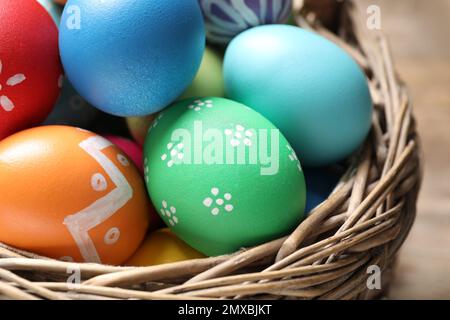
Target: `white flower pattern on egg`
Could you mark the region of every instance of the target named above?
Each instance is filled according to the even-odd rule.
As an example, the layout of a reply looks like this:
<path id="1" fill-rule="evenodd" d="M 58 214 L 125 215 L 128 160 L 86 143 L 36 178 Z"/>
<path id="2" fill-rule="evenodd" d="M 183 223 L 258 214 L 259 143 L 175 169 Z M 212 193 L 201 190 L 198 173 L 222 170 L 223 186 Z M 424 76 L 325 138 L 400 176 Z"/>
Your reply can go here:
<path id="1" fill-rule="evenodd" d="M 166 200 L 163 200 L 162 202 L 162 206 L 160 209 L 161 215 L 168 220 L 169 223 L 172 227 L 178 224 L 179 222 L 178 216 L 176 216 L 177 210 L 175 206 L 170 206 Z"/>
<path id="2" fill-rule="evenodd" d="M 242 143 L 246 146 L 251 147 L 253 144 L 252 140 L 253 134 L 252 130 L 248 130 L 243 126 L 239 124 L 238 124 L 232 129 L 227 129 L 224 131 L 225 135 L 231 137 L 230 143 L 232 147 L 236 148 L 237 147 Z"/>
<path id="3" fill-rule="evenodd" d="M 224 193 L 222 198 L 221 196 L 219 188 L 215 187 L 214 187 L 210 189 L 211 196 L 206 197 L 202 202 L 205 207 L 210 208 L 211 208 L 211 213 L 213 216 L 217 216 L 221 211 L 222 209 L 226 211 L 227 212 L 231 212 L 235 209 L 231 202 L 232 196 L 232 194 L 228 192 Z"/>
<path id="4" fill-rule="evenodd" d="M 161 160 L 165 162 L 166 160 L 167 162 L 167 167 L 171 168 L 178 161 L 179 161 L 183 160 L 184 156 L 184 147 L 183 143 L 175 143 L 171 142 L 167 144 L 167 152 L 161 155 Z"/>
<path id="5" fill-rule="evenodd" d="M 206 109 L 213 108 L 214 105 L 212 100 L 208 99 L 204 100 L 198 99 L 199 100 L 195 100 L 193 103 L 189 104 L 187 108 L 196 112 L 203 110 L 203 108 L 208 108 Z"/>
<path id="6" fill-rule="evenodd" d="M 296 162 L 297 167 L 300 172 L 302 172 L 302 170 L 300 162 L 295 152 L 290 145 L 288 145 L 286 146 L 290 153 L 288 155 L 289 159 L 293 162 Z"/>
<path id="7" fill-rule="evenodd" d="M 8 78 L 5 85 L 13 87 L 20 84 L 21 83 L 26 80 L 26 76 L 22 73 L 18 73 Z M 0 94 L 0 105 L 3 109 L 3 110 L 7 112 L 11 112 L 15 107 L 14 102 L 9 99 L 7 95 L 2 95 Z M 0 74 L 2 73 L 3 65 L 2 66 L 2 62 L 0 59 Z M 1 83 L 0 82 L 0 93 L 3 87 Z"/>

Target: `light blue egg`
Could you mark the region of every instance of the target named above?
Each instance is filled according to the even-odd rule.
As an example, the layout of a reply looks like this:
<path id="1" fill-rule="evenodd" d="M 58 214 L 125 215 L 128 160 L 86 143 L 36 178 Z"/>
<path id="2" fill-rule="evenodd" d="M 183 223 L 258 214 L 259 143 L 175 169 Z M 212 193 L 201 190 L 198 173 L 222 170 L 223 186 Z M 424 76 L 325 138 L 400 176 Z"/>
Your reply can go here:
<path id="1" fill-rule="evenodd" d="M 232 41 L 227 49 L 224 62 L 224 72 L 225 84 L 228 97 L 251 107 L 269 119 L 282 131 L 296 151 L 302 163 L 308 166 L 322 166 L 334 163 L 348 156 L 358 148 L 367 136 L 371 125 L 372 103 L 367 81 L 363 72 L 354 60 L 339 47 L 323 37 L 297 27 L 284 25 L 267 25 L 253 28 L 239 35 Z"/>
<path id="2" fill-rule="evenodd" d="M 60 22 L 62 11 L 62 7 L 51 0 L 37 0 L 49 13 L 50 14 L 57 25 L 58 27 Z"/>
<path id="3" fill-rule="evenodd" d="M 142 116 L 157 112 L 166 107 L 185 91 L 194 78 L 200 65 L 205 45 L 205 35 L 203 19 L 197 0 L 143 0 L 139 1 L 129 0 L 114 1 L 94 0 L 68 0 L 61 20 L 59 41 L 62 61 L 67 75 L 76 90 L 90 103 L 103 111 L 118 116 Z"/>

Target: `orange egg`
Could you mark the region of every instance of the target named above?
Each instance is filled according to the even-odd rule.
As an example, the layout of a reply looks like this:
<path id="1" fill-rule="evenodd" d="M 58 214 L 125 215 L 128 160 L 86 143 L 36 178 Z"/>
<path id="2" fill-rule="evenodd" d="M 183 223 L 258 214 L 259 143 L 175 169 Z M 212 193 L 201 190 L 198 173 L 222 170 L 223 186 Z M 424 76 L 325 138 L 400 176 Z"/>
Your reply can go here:
<path id="1" fill-rule="evenodd" d="M 137 251 L 126 263 L 126 265 L 133 266 L 149 266 L 162 264 L 206 257 L 202 254 L 185 243 L 167 228 L 166 228 L 150 233 Z"/>
<path id="2" fill-rule="evenodd" d="M 148 227 L 150 206 L 142 178 L 130 159 L 109 141 L 93 133 L 81 129 L 64 126 L 46 126 L 22 131 L 0 141 L 0 241 L 15 247 L 62 260 L 111 264 L 120 264 L 127 260 L 138 247 L 144 237 Z"/>

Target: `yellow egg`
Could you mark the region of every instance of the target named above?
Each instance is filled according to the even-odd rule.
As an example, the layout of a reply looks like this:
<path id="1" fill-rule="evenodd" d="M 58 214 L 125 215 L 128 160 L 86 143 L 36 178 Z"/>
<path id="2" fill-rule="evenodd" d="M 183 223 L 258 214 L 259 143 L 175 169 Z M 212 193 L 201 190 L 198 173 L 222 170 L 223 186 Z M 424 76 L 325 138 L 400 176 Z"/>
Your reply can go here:
<path id="1" fill-rule="evenodd" d="M 202 258 L 206 257 L 204 255 L 192 248 L 181 240 L 167 228 L 163 228 L 151 233 L 147 237 L 132 257 L 127 261 L 126 265 L 133 266 L 149 266 L 194 259 Z"/>

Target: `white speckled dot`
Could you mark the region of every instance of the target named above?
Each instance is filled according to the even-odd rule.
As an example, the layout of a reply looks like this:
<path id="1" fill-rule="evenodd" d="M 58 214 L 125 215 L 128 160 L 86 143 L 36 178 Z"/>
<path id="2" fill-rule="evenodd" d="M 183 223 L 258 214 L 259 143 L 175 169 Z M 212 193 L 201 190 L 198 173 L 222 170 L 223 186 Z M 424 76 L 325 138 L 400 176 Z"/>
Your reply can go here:
<path id="1" fill-rule="evenodd" d="M 218 215 L 219 213 L 219 209 L 217 208 L 213 208 L 211 211 L 212 215 Z"/>
<path id="2" fill-rule="evenodd" d="M 106 234 L 105 233 L 104 240 L 105 244 L 111 245 L 115 243 L 119 240 L 120 236 L 120 230 L 116 227 L 112 227 L 114 228 L 109 229 Z"/>
<path id="3" fill-rule="evenodd" d="M 107 189 L 107 183 L 106 179 L 102 174 L 98 173 L 95 173 L 91 178 L 91 185 L 93 189 L 94 190 L 99 192 Z"/>
<path id="4" fill-rule="evenodd" d="M 225 200 L 229 201 L 230 199 L 231 201 L 232 195 L 229 193 L 225 193 L 224 196 Z"/>
<path id="5" fill-rule="evenodd" d="M 215 196 L 217 196 L 219 193 L 219 189 L 216 187 L 215 187 L 211 189 L 211 193 Z"/>
<path id="6" fill-rule="evenodd" d="M 130 164 L 128 160 L 124 155 L 120 154 L 118 154 L 117 157 L 118 161 L 124 166 L 129 166 Z"/>
<path id="7" fill-rule="evenodd" d="M 227 212 L 231 212 L 234 208 L 233 205 L 229 204 L 228 203 L 225 207 L 225 209 Z"/>
<path id="8" fill-rule="evenodd" d="M 208 197 L 209 198 L 204 199 L 203 201 L 203 205 L 207 207 L 210 207 L 213 201 L 213 199 Z"/>

